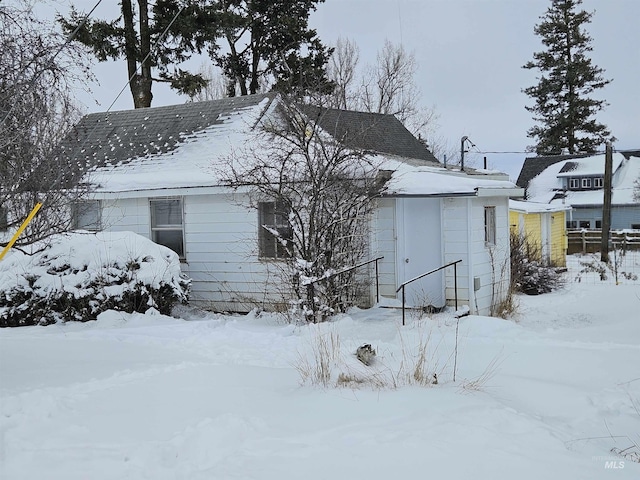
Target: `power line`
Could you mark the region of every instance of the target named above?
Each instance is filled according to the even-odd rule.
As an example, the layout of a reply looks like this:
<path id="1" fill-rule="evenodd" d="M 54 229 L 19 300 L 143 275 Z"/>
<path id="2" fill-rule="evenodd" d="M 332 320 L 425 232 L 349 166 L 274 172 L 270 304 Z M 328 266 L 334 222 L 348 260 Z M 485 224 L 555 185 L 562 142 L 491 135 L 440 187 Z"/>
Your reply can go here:
<path id="1" fill-rule="evenodd" d="M 169 29 L 177 19 L 178 17 L 186 7 L 186 5 L 183 5 L 170 22 L 162 33 L 158 38 L 155 43 L 154 48 L 150 48 L 149 52 L 140 63 L 140 66 L 136 68 L 135 72 L 131 76 L 117 95 L 106 111 L 105 113 L 108 113 L 120 97 L 130 83 L 137 74 L 142 65 L 148 60 L 151 55 L 151 52 L 157 47 L 161 40 L 163 40 Z"/>

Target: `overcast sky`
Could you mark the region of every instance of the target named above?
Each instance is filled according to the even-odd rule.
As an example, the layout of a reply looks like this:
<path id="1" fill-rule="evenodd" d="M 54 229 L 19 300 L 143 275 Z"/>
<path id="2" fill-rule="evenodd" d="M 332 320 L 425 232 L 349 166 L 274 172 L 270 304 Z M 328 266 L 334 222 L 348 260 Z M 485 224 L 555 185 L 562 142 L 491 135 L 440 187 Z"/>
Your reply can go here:
<path id="1" fill-rule="evenodd" d="M 325 43 L 333 43 L 339 37 L 349 38 L 359 44 L 361 63 L 371 63 L 386 39 L 402 45 L 415 55 L 419 69 L 417 79 L 425 106 L 434 106 L 439 115 L 440 133 L 453 146 L 459 149 L 460 137 L 467 135 L 477 147 L 473 152 L 523 152 L 531 142 L 525 133 L 533 124 L 530 113 L 523 108 L 532 102 L 520 90 L 535 83 L 536 72 L 520 68 L 543 46 L 532 30 L 550 4 L 550 0 L 326 0 L 311 17 L 311 23 Z M 597 119 L 606 124 L 617 139 L 616 149 L 640 149 L 640 0 L 583 0 L 583 9 L 596 12 L 587 28 L 593 39 L 592 60 L 614 81 L 598 93 L 597 98 L 605 98 L 610 105 Z M 107 110 L 126 83 L 126 64 L 122 61 L 117 64 L 96 64 L 95 74 L 102 85 L 93 87 L 93 98 L 82 97 L 90 112 Z M 490 167 L 499 168 L 516 178 L 526 153 L 503 154 L 486 153 Z M 184 99 L 174 94 L 163 85 L 154 84 L 154 106 L 182 103 Z M 113 11 L 116 0 L 105 0 L 94 14 L 96 18 L 107 18 Z M 115 104 L 114 109 L 132 109 L 131 97 L 127 88 Z M 72 3 L 87 11 L 95 4 L 95 0 L 79 0 Z M 485 154 L 475 153 L 475 162 L 480 161 Z"/>

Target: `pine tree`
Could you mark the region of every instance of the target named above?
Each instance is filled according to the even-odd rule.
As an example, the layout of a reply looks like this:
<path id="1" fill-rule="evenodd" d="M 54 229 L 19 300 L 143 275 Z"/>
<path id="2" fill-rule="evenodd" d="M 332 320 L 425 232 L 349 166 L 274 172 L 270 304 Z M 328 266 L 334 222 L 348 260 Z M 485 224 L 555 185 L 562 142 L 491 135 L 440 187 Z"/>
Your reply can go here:
<path id="1" fill-rule="evenodd" d="M 545 50 L 533 54 L 533 60 L 523 65 L 524 69 L 538 69 L 541 73 L 537 85 L 526 88 L 522 91 L 535 100 L 535 105 L 524 107 L 534 114 L 534 121 L 541 123 L 528 130 L 527 135 L 536 140 L 536 144 L 528 148 L 540 155 L 559 154 L 565 149 L 570 153 L 592 153 L 609 138 L 610 133 L 606 126 L 597 122 L 594 117 L 596 113 L 604 109 L 607 103 L 589 96 L 612 81 L 603 77 L 604 70 L 592 64 L 591 60 L 587 55 L 592 49 L 591 43 L 592 39 L 582 27 L 591 21 L 592 13 L 577 9 L 583 0 L 551 0 L 551 5 L 534 29 L 535 34 L 541 37 Z"/>
<path id="2" fill-rule="evenodd" d="M 153 82 L 166 82 L 178 92 L 194 96 L 207 84 L 201 74 L 192 74 L 175 66 L 189 58 L 193 52 L 200 53 L 208 40 L 215 39 L 218 34 L 218 15 L 210 9 L 203 8 L 196 1 L 158 0 L 150 4 L 149 0 L 138 0 L 136 8 L 131 0 L 122 0 L 120 4 L 121 16 L 114 20 L 84 20 L 85 14 L 81 14 L 73 6 L 68 18 L 57 18 L 66 34 L 77 31 L 73 39 L 89 48 L 99 62 L 126 58 L 130 89 L 135 108 L 151 107 Z M 151 75 L 154 70 L 158 72 L 157 78 Z"/>

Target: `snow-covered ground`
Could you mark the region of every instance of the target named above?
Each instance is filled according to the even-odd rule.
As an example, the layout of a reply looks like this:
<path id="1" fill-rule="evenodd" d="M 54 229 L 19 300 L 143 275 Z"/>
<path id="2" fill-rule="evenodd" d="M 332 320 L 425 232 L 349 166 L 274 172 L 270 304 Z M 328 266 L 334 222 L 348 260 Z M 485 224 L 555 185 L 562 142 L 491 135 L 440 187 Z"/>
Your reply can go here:
<path id="1" fill-rule="evenodd" d="M 601 282 L 585 277 L 582 282 L 571 282 L 561 291 L 536 297 L 518 297 L 521 312 L 515 320 L 470 316 L 457 321 L 448 313 L 421 318 L 414 313 L 403 328 L 398 310 L 379 308 L 356 311 L 323 325 L 293 326 L 271 315 L 227 316 L 186 312 L 183 319 L 108 311 L 91 323 L 0 329 L 0 479 L 30 479 L 367 479 L 442 478 L 451 479 L 639 479 L 640 465 L 611 451 L 640 443 L 640 281 Z M 329 386 L 312 385 L 314 359 L 325 346 L 331 356 Z M 357 347 L 368 342 L 378 351 L 373 366 L 365 368 L 353 356 Z M 334 387 L 339 375 L 362 382 Z M 434 371 L 439 384 L 421 387 L 415 379 L 431 381 Z M 569 275 L 575 277 L 578 259 L 572 256 Z M 310 375 L 302 386 L 300 370 Z M 455 356 L 457 326 L 458 352 Z"/>

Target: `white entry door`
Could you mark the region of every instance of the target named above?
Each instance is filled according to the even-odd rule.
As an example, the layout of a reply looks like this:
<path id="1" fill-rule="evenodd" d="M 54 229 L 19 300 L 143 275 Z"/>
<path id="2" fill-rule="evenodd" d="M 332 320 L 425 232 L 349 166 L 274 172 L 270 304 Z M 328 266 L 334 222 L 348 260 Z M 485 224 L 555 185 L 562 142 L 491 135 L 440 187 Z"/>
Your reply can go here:
<path id="1" fill-rule="evenodd" d="M 397 200 L 397 246 L 398 286 L 404 282 L 443 265 L 441 221 L 441 199 L 423 198 L 403 198 Z M 439 308 L 445 305 L 444 284 L 444 269 L 414 282 L 406 286 L 405 293 L 407 305 L 417 307 L 426 307 L 431 306 Z M 397 298 L 401 299 L 402 292 L 400 291 Z"/>

